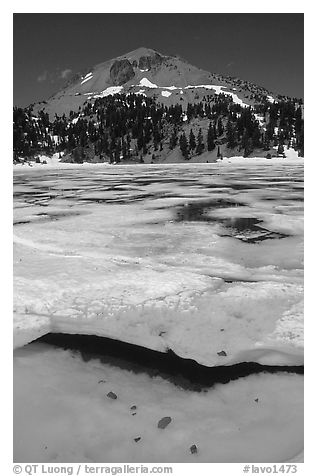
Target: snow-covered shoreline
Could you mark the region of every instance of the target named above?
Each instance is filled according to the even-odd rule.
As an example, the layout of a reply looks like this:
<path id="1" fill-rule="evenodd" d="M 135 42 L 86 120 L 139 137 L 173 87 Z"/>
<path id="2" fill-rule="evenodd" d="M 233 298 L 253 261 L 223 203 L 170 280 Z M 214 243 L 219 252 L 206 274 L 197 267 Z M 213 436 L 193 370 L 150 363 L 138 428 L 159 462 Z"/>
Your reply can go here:
<path id="1" fill-rule="evenodd" d="M 24 164 L 14 164 L 13 167 L 14 171 L 25 171 L 53 169 L 75 169 L 98 168 L 140 166 L 163 167 L 171 167 L 187 165 L 200 166 L 212 166 L 219 165 L 221 166 L 230 164 L 235 165 L 277 165 L 275 164 L 287 165 L 304 164 L 304 157 L 298 157 L 297 152 L 293 149 L 285 149 L 285 157 L 273 157 L 270 159 L 263 157 L 245 157 L 241 156 L 223 157 L 223 159 L 219 159 L 215 162 L 200 162 L 202 163 L 188 161 L 172 163 L 158 162 L 154 164 L 123 163 L 117 164 L 109 164 L 108 162 L 98 163 L 85 162 L 82 164 L 61 162 L 59 156 L 57 153 L 50 157 L 43 155 L 39 156 L 40 163 L 32 162 L 27 162 Z"/>

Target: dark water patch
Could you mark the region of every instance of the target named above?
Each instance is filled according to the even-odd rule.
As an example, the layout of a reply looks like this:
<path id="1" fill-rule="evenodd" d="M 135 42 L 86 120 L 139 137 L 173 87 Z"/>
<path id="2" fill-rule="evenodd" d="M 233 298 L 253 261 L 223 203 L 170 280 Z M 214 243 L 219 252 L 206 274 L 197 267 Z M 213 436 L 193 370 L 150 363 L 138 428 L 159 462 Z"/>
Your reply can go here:
<path id="1" fill-rule="evenodd" d="M 47 191 L 40 192 L 32 190 L 28 191 L 23 191 L 14 192 L 13 195 L 14 198 L 27 198 L 31 197 L 34 199 L 39 199 L 43 198 L 48 197 L 51 195 L 46 192 Z"/>
<path id="2" fill-rule="evenodd" d="M 186 186 L 194 186 L 201 185 L 198 178 L 196 179 L 174 178 L 172 177 L 168 178 L 164 178 L 154 177 L 152 178 L 144 179 L 136 178 L 133 182 L 133 183 L 138 185 L 139 186 L 145 186 L 155 184 L 178 184 Z"/>
<path id="3" fill-rule="evenodd" d="M 256 218 L 250 217 L 239 217 L 237 218 L 221 218 L 217 221 L 225 226 L 229 233 L 221 234 L 221 236 L 226 237 L 233 237 L 243 242 L 250 243 L 257 243 L 265 240 L 272 239 L 280 239 L 285 238 L 291 236 L 289 235 L 277 232 L 273 232 L 264 228 L 262 225 L 263 221 Z"/>
<path id="4" fill-rule="evenodd" d="M 182 207 L 176 206 L 176 217 L 175 222 L 190 221 L 195 221 L 211 223 L 220 223 L 227 231 L 223 233 L 219 233 L 220 236 L 234 238 L 247 243 L 257 243 L 269 239 L 281 239 L 291 236 L 286 234 L 275 232 L 265 229 L 262 225 L 263 221 L 254 217 L 220 217 L 212 216 L 210 210 L 218 208 L 241 207 L 245 206 L 243 204 L 220 199 L 207 202 L 196 202 L 181 206 Z"/>
<path id="5" fill-rule="evenodd" d="M 15 221 L 13 224 L 13 226 L 20 225 L 28 224 L 31 223 L 31 220 L 23 220 L 19 221 Z"/>
<path id="6" fill-rule="evenodd" d="M 166 192 L 156 192 L 158 193 L 152 192 L 154 193 L 144 193 L 135 195 L 131 194 L 127 196 L 123 197 L 119 195 L 110 198 L 86 197 L 78 197 L 78 202 L 97 203 L 108 203 L 127 204 L 142 201 L 148 200 L 152 200 L 170 198 L 185 198 L 182 196 L 178 196 L 174 193 Z M 163 209 L 171 207 L 171 205 L 164 207 L 157 207 L 154 209 Z M 124 190 L 126 193 L 131 191 Z M 132 191 L 135 192 L 135 190 Z"/>
<path id="7" fill-rule="evenodd" d="M 263 178 L 261 183 L 252 181 L 255 179 L 251 179 L 245 183 L 229 183 L 229 188 L 236 191 L 242 191 L 247 192 L 245 191 L 259 190 L 263 190 L 267 189 L 279 191 L 285 190 L 290 191 L 294 190 L 295 191 L 299 190 L 303 187 L 295 186 L 297 185 L 292 186 L 292 182 L 286 183 L 279 183 L 271 181 L 267 181 Z"/>
<path id="8" fill-rule="evenodd" d="M 290 195 L 286 197 L 261 197 L 261 200 L 268 201 L 275 201 L 277 202 L 284 201 L 292 203 L 290 202 L 304 202 L 304 197 L 302 196 L 293 197 Z"/>
<path id="9" fill-rule="evenodd" d="M 252 181 L 241 184 L 243 183 L 230 183 L 229 188 L 235 191 L 246 191 L 256 189 L 262 189 L 266 187 L 262 186 L 264 185 L 253 183 L 250 182 Z"/>
<path id="10" fill-rule="evenodd" d="M 86 197 L 78 198 L 78 201 L 86 203 L 108 203 L 127 204 L 140 201 L 147 199 L 149 199 L 162 198 L 153 193 L 148 193 L 150 194 L 145 194 L 133 195 L 122 198 L 123 197 L 118 196 L 110 198 L 100 198 Z"/>
<path id="11" fill-rule="evenodd" d="M 259 281 L 260 280 L 243 279 L 239 279 L 233 278 L 231 279 L 227 278 L 226 278 L 222 280 L 224 281 L 224 282 L 229 284 L 238 283 L 258 283 Z"/>
<path id="12" fill-rule="evenodd" d="M 234 233 L 254 232 L 258 232 L 260 228 L 257 226 L 263 221 L 253 217 L 237 217 L 233 218 L 219 218 L 214 219 L 219 222 L 229 229 L 231 228 Z"/>
<path id="13" fill-rule="evenodd" d="M 189 203 L 179 206 L 178 204 L 175 208 L 176 213 L 175 222 L 191 221 L 195 221 L 212 222 L 219 221 L 215 218 L 206 213 L 220 208 L 233 208 L 245 206 L 243 203 L 235 202 L 224 199 L 208 199 L 210 200 L 198 201 Z"/>
<path id="14" fill-rule="evenodd" d="M 152 377 L 158 376 L 169 381 L 182 388 L 197 391 L 207 390 L 217 383 L 224 384 L 242 377 L 263 372 L 272 373 L 288 372 L 302 375 L 304 371 L 304 366 L 271 366 L 250 362 L 245 362 L 229 366 L 208 367 L 200 364 L 193 360 L 181 358 L 172 351 L 167 349 L 166 353 L 155 351 L 139 346 L 104 337 L 73 334 L 55 334 L 51 333 L 40 338 L 35 341 L 52 345 L 61 348 L 78 352 L 85 362 L 96 358 L 103 363 L 136 373 L 145 373 Z"/>

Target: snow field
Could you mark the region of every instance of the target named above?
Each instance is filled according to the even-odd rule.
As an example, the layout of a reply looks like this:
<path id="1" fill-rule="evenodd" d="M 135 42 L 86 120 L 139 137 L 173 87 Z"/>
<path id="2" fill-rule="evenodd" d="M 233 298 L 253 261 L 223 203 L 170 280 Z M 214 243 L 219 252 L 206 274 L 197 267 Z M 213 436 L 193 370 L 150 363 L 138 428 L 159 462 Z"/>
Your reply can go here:
<path id="1" fill-rule="evenodd" d="M 81 85 L 85 83 L 91 79 L 93 78 L 93 77 L 92 73 L 88 73 L 81 82 L 80 85 L 81 83 Z"/>
<path id="2" fill-rule="evenodd" d="M 301 461 L 297 455 L 303 451 L 303 377 L 298 375 L 280 373 L 275 375 L 265 374 L 252 375 L 226 384 L 218 384 L 204 392 L 194 392 L 182 389 L 159 377 L 150 377 L 144 373 L 135 373 L 95 360 L 83 361 L 78 354 L 43 344 L 32 344 L 14 352 L 14 461 L 27 463 L 35 461 L 57 463 L 64 462 L 163 462 L 285 462 L 289 460 Z M 167 416 L 171 418 L 170 424 L 164 429 L 157 428 L 158 420 Z M 195 443 L 198 453 L 192 455 L 189 447 Z M 109 392 L 114 392 L 118 399 L 106 398 Z"/>

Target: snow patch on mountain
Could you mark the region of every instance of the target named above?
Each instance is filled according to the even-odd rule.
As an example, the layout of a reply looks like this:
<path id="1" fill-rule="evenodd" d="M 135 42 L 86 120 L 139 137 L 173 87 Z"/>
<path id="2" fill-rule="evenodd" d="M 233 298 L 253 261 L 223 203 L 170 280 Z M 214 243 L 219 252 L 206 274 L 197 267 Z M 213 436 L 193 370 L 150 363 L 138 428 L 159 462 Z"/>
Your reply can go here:
<path id="1" fill-rule="evenodd" d="M 239 98 L 237 94 L 230 91 L 226 91 L 225 86 L 207 84 L 197 85 L 189 85 L 184 87 L 184 88 L 173 85 L 169 86 L 158 86 L 157 84 L 153 83 L 147 78 L 143 77 L 140 81 L 138 85 L 131 85 L 134 86 L 142 86 L 146 88 L 157 89 L 163 90 L 160 94 L 164 97 L 169 97 L 172 93 L 168 91 L 179 91 L 180 94 L 184 95 L 184 90 L 191 89 L 202 89 L 213 90 L 217 95 L 222 94 L 228 95 L 232 97 L 234 103 L 242 106 L 243 107 L 249 107 L 249 105 L 245 103 Z M 101 92 L 97 93 L 85 93 L 85 95 L 93 95 L 92 98 L 98 98 L 120 93 L 123 89 L 123 86 L 112 86 L 107 88 Z M 93 78 L 92 73 L 87 74 L 81 83 L 82 84 L 89 80 Z M 142 94 L 146 97 L 145 90 L 141 89 L 141 90 L 134 94 Z M 271 103 L 275 101 L 271 96 L 267 96 Z M 147 70 L 139 69 L 143 72 L 149 71 Z M 234 90 L 237 88 L 233 88 Z"/>
<path id="2" fill-rule="evenodd" d="M 201 88 L 210 89 L 214 89 L 216 92 L 216 94 L 220 94 L 222 91 L 223 86 L 214 85 L 210 85 L 206 84 L 208 85 L 189 85 L 184 88 L 187 89 L 194 89 Z"/>
<path id="3" fill-rule="evenodd" d="M 174 85 L 170 86 L 164 86 L 164 89 L 173 90 L 182 89 L 182 88 L 174 86 Z"/>
<path id="4" fill-rule="evenodd" d="M 142 78 L 140 81 L 139 85 L 142 86 L 144 86 L 150 88 L 158 88 L 158 86 L 150 81 L 146 78 Z"/>
<path id="5" fill-rule="evenodd" d="M 239 104 L 242 107 L 249 107 L 249 105 L 243 102 L 237 95 L 238 94 L 233 93 L 229 91 L 226 91 L 222 90 L 221 93 L 232 96 L 233 101 L 235 104 Z"/>
<path id="6" fill-rule="evenodd" d="M 146 96 L 145 91 L 144 89 L 140 89 L 139 91 L 134 94 L 139 95 L 141 95 Z"/>
<path id="7" fill-rule="evenodd" d="M 101 93 L 94 96 L 92 97 L 96 98 L 100 98 L 120 93 L 123 89 L 123 86 L 111 86 L 102 91 Z"/>
<path id="8" fill-rule="evenodd" d="M 89 73 L 89 74 L 85 76 L 83 80 L 81 81 L 81 85 L 83 84 L 89 80 L 93 78 L 93 77 L 92 73 Z"/>
<path id="9" fill-rule="evenodd" d="M 233 102 L 242 106 L 243 107 L 248 107 L 249 105 L 243 102 L 238 96 L 238 95 L 229 91 L 223 90 L 224 86 L 214 85 L 189 85 L 185 87 L 185 89 L 200 88 L 209 89 L 213 89 L 217 95 L 222 94 L 228 95 L 232 96 Z"/>

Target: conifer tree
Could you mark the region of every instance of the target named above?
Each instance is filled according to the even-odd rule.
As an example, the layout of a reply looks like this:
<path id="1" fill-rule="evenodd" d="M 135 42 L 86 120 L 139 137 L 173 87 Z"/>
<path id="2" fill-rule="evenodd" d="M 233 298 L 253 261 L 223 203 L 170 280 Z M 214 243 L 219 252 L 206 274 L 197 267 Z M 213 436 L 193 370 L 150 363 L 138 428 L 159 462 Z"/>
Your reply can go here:
<path id="1" fill-rule="evenodd" d="M 144 147 L 145 143 L 144 138 L 143 129 L 141 129 L 137 139 L 137 144 L 138 150 L 140 150 Z"/>
<path id="2" fill-rule="evenodd" d="M 114 157 L 116 162 L 118 163 L 122 160 L 120 159 L 121 147 L 120 140 L 117 140 L 115 150 Z"/>
<path id="3" fill-rule="evenodd" d="M 215 141 L 214 143 L 215 138 L 214 133 L 214 128 L 211 122 L 210 121 L 207 136 L 207 150 L 210 151 L 214 150 L 215 146 Z"/>
<path id="4" fill-rule="evenodd" d="M 236 145 L 235 135 L 232 123 L 230 120 L 228 120 L 226 128 L 227 138 L 227 144 L 228 148 L 233 149 Z"/>
<path id="5" fill-rule="evenodd" d="M 123 161 L 126 160 L 127 156 L 127 144 L 125 140 L 124 141 L 124 137 L 122 137 L 121 144 L 122 155 L 122 159 Z"/>
<path id="6" fill-rule="evenodd" d="M 189 157 L 189 151 L 188 142 L 186 137 L 184 133 L 183 133 L 180 138 L 179 143 L 180 143 L 180 147 L 182 154 L 185 159 L 188 159 Z"/>
<path id="7" fill-rule="evenodd" d="M 245 157 L 245 158 L 249 156 L 253 149 L 253 145 L 252 138 L 246 136 L 244 148 L 244 152 L 243 157 Z"/>
<path id="8" fill-rule="evenodd" d="M 219 118 L 217 124 L 217 128 L 218 136 L 221 137 L 223 135 L 224 131 L 223 123 L 222 122 L 221 118 Z"/>
<path id="9" fill-rule="evenodd" d="M 200 127 L 197 138 L 197 143 L 196 152 L 199 156 L 203 151 L 205 146 L 204 147 L 202 132 L 202 131 Z"/>
<path id="10" fill-rule="evenodd" d="M 266 131 L 264 135 L 263 142 L 263 150 L 266 151 L 270 150 L 270 142 L 268 132 Z"/>
<path id="11" fill-rule="evenodd" d="M 194 150 L 196 147 L 196 142 L 194 134 L 191 128 L 189 136 L 189 148 L 190 150 Z"/>
<path id="12" fill-rule="evenodd" d="M 129 133 L 128 132 L 126 139 L 127 155 L 128 160 L 131 156 L 131 149 L 130 151 L 131 145 L 131 138 Z"/>
<path id="13" fill-rule="evenodd" d="M 283 155 L 284 153 L 284 148 L 283 141 L 280 140 L 278 145 L 277 152 L 278 155 Z"/>
<path id="14" fill-rule="evenodd" d="M 170 149 L 172 150 L 176 147 L 177 143 L 177 132 L 175 127 L 174 126 L 172 133 L 170 137 L 169 146 Z M 161 151 L 162 149 L 162 147 L 160 149 Z M 162 144 L 161 142 L 161 146 L 163 145 Z"/>

